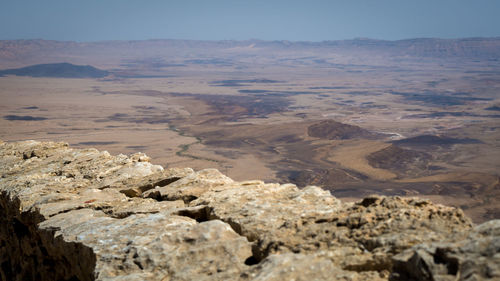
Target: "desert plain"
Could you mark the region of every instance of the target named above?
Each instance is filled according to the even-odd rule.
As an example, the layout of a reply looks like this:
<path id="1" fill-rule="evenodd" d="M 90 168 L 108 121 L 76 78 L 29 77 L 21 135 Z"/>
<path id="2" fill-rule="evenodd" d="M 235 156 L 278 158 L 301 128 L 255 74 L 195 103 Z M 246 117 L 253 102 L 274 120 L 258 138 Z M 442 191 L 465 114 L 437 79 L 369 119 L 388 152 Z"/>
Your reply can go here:
<path id="1" fill-rule="evenodd" d="M 33 140 L 64 141 L 75 147 L 106 150 L 113 154 L 143 152 L 152 158 L 152 162 L 167 167 L 216 168 L 236 181 L 259 179 L 269 182 L 290 182 L 302 187 L 309 185 L 321 186 L 337 197 L 349 200 L 376 194 L 425 197 L 435 202 L 459 207 L 476 222 L 500 218 L 500 105 L 500 38 L 476 38 L 455 40 L 425 39 L 386 41 L 364 39 L 315 43 L 279 41 L 190 41 L 174 40 L 116 41 L 85 43 L 33 40 L 0 41 L 0 69 L 20 68 L 31 65 L 67 62 L 76 65 L 89 65 L 109 72 L 101 78 L 63 78 L 57 73 L 33 76 L 7 75 L 0 76 L 0 139 L 4 141 Z"/>

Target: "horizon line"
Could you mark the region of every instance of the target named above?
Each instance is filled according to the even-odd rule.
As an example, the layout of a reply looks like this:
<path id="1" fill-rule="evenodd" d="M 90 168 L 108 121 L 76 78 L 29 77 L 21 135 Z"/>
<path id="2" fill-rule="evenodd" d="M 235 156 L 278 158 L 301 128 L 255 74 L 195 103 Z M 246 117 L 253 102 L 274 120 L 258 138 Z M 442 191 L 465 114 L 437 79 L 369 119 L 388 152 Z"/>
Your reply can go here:
<path id="1" fill-rule="evenodd" d="M 319 43 L 341 41 L 382 41 L 393 42 L 415 40 L 446 40 L 450 41 L 457 40 L 484 39 L 500 39 L 500 35 L 498 36 L 485 36 L 463 37 L 446 38 L 438 37 L 410 37 L 402 39 L 397 39 L 393 40 L 389 39 L 382 39 L 367 37 L 357 37 L 346 39 L 327 39 L 319 41 L 311 40 L 298 40 L 276 39 L 260 39 L 256 38 L 242 39 L 191 39 L 169 38 L 159 38 L 137 39 L 115 39 L 93 40 L 86 41 L 70 40 L 49 39 L 39 38 L 4 39 L 0 39 L 0 41 L 47 41 L 62 42 L 85 43 L 94 43 L 115 42 L 119 41 L 126 42 L 157 41 L 190 41 L 197 42 L 195 41 L 208 42 L 245 42 L 249 41 L 258 42 L 279 42 L 302 43 Z"/>

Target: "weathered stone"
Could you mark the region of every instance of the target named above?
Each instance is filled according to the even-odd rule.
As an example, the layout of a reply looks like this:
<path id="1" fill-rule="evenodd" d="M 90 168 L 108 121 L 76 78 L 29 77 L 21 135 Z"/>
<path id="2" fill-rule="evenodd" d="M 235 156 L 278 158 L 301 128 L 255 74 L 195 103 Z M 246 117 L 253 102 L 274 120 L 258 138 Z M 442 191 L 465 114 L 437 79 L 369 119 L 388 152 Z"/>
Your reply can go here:
<path id="1" fill-rule="evenodd" d="M 185 217 L 171 216 L 168 212 L 148 215 L 133 215 L 123 219 L 114 219 L 106 216 L 99 211 L 83 209 L 57 215 L 40 224 L 40 229 L 57 229 L 55 236 L 61 235 L 65 240 L 78 242 L 91 247 L 97 259 L 95 273 L 97 279 L 106 279 L 145 271 L 155 274 L 151 280 L 160 280 L 166 277 L 179 280 L 198 280 L 204 276 L 211 276 L 216 279 L 218 274 L 237 274 L 245 267 L 244 262 L 251 254 L 251 247 L 246 239 L 238 235 L 226 224 L 220 221 L 212 221 L 198 224 L 193 220 Z"/>
<path id="2" fill-rule="evenodd" d="M 333 263 L 345 269 L 360 271 L 371 270 L 390 270 L 392 266 L 392 255 L 419 243 L 462 237 L 469 230 L 471 223 L 458 209 L 436 205 L 424 200 L 409 198 L 372 197 L 355 204 L 343 204 L 327 192 L 317 187 L 307 187 L 301 190 L 292 185 L 262 184 L 251 184 L 203 194 L 200 198 L 190 203 L 191 206 L 207 206 L 208 217 L 212 219 L 220 219 L 230 224 L 236 231 L 255 243 L 254 254 L 259 261 L 270 254 L 287 252 L 300 253 L 313 253 L 320 250 L 335 251 L 332 257 L 337 256 L 342 258 L 332 258 Z"/>
<path id="3" fill-rule="evenodd" d="M 301 191 L 294 185 L 288 184 L 284 185 L 274 184 L 252 183 L 240 185 L 236 184 L 229 188 L 216 192 L 206 193 L 189 205 L 193 206 L 206 205 L 209 211 L 209 219 L 220 219 L 228 223 L 239 233 L 256 242 L 255 249 L 256 258 L 260 260 L 269 254 L 284 251 L 300 252 L 305 249 L 316 250 L 322 247 L 326 247 L 326 244 L 320 244 L 316 238 L 318 233 L 305 233 L 298 231 L 304 221 L 312 218 L 320 220 L 337 211 L 341 206 L 341 202 L 327 192 L 317 187 L 307 187 Z"/>
<path id="4" fill-rule="evenodd" d="M 319 281 L 324 280 L 339 280 L 352 281 L 371 280 L 375 281 L 380 280 L 387 280 L 377 272 L 361 272 L 361 273 L 343 270 L 335 266 L 329 259 L 323 258 L 313 255 L 309 255 L 285 253 L 280 255 L 271 255 L 265 259 L 258 265 L 243 273 L 241 277 L 247 280 L 262 281 L 270 281 L 291 280 L 302 281 L 315 280 Z"/>
<path id="5" fill-rule="evenodd" d="M 493 220 L 478 226 L 469 234 L 467 238 L 453 243 L 441 242 L 420 244 L 399 254 L 394 257 L 394 271 L 391 276 L 391 280 L 500 280 L 500 220 Z"/>
<path id="6" fill-rule="evenodd" d="M 0 280 L 342 280 L 388 280 L 411 280 L 465 280 L 494 279 L 500 277 L 500 226 L 494 221 L 473 228 L 469 219 L 458 209 L 433 204 L 429 201 L 413 198 L 370 196 L 356 203 L 343 203 L 321 188 L 310 186 L 301 190 L 290 184 L 266 184 L 260 181 L 236 182 L 212 169 L 195 172 L 191 169 L 166 169 L 149 163 L 149 157 L 141 153 L 130 156 L 121 155 L 115 156 L 92 149 L 72 149 L 63 143 L 26 141 L 5 143 L 0 141 Z"/>
<path id="7" fill-rule="evenodd" d="M 1 164 L 0 170 L 1 216 L 0 248 L 1 280 L 92 280 L 97 279 L 160 280 L 164 277 L 171 280 L 185 280 L 210 278 L 217 279 L 239 274 L 246 267 L 245 260 L 251 256 L 251 246 L 247 239 L 238 235 L 226 224 L 220 221 L 198 223 L 191 218 L 172 215 L 175 210 L 185 208 L 183 200 L 161 202 L 148 198 L 130 198 L 120 191 L 127 186 L 152 186 L 162 180 L 177 179 L 192 173 L 191 169 L 172 169 L 164 171 L 161 167 L 142 161 L 143 156 L 132 159 L 122 155 L 114 157 L 105 152 L 94 150 L 72 150 L 64 144 L 28 142 L 0 144 Z M 169 255 L 170 250 L 177 254 Z"/>

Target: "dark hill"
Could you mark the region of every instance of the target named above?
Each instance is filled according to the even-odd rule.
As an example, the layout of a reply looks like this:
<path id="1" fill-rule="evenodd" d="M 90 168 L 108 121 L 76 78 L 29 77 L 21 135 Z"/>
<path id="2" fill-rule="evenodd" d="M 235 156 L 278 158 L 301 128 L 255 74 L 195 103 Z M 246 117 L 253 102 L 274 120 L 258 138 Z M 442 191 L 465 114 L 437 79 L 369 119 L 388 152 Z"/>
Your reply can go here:
<path id="1" fill-rule="evenodd" d="M 373 153 L 367 156 L 367 160 L 372 167 L 385 169 L 397 172 L 401 174 L 417 174 L 419 171 L 426 170 L 429 162 L 432 158 L 430 154 L 401 148 L 393 144 L 383 149 Z"/>
<path id="2" fill-rule="evenodd" d="M 485 110 L 496 111 L 500 111 L 500 106 L 494 105 L 496 106 L 493 106 L 485 108 Z"/>
<path id="3" fill-rule="evenodd" d="M 56 63 L 52 64 L 41 64 L 29 66 L 21 68 L 14 69 L 0 70 L 0 76 L 9 75 L 40 77 L 70 78 L 101 78 L 107 76 L 109 72 L 102 70 L 98 69 L 89 65 L 81 66 L 83 65 L 75 65 L 68 63 Z"/>
<path id="4" fill-rule="evenodd" d="M 363 138 L 370 139 L 377 138 L 379 135 L 357 126 L 342 123 L 331 120 L 326 120 L 312 125 L 308 127 L 308 135 L 314 137 L 325 139 L 334 140 L 348 139 L 357 138 Z"/>

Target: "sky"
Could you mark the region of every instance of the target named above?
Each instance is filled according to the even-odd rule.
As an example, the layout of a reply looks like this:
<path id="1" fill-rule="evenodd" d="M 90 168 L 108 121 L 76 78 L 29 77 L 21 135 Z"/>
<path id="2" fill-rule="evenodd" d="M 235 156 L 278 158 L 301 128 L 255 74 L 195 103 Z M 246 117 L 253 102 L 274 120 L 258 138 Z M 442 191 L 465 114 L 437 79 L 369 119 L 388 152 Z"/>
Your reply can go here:
<path id="1" fill-rule="evenodd" d="M 304 41 L 317 41 L 365 38 L 392 40 L 429 37 L 439 38 L 488 37 L 500 37 L 500 0 L 301 0 L 136 0 L 0 0 L 0 40 L 21 39 L 38 39 L 74 41 L 129 40 L 160 39 L 226 40 L 245 40 L 250 39 Z"/>

